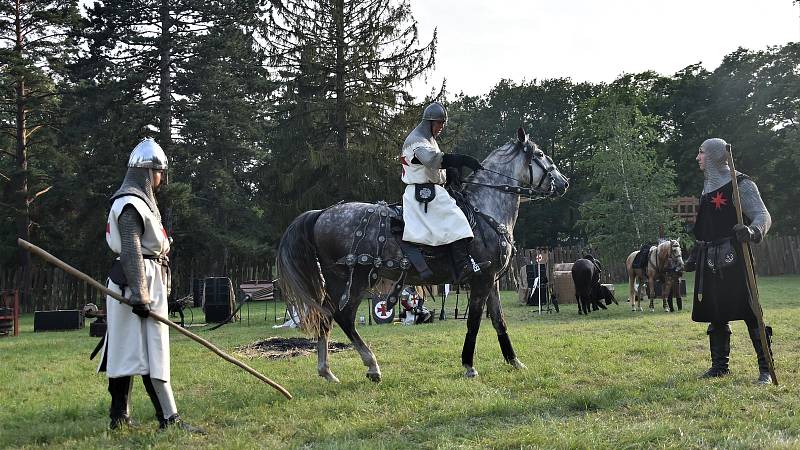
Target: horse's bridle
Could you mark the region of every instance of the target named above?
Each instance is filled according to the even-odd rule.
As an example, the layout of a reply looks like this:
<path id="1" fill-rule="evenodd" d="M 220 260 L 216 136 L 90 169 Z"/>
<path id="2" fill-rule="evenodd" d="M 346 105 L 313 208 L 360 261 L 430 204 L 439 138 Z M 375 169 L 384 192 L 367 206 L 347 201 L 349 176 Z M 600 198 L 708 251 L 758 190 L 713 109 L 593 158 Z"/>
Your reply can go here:
<path id="1" fill-rule="evenodd" d="M 532 187 L 528 188 L 522 187 L 523 181 L 516 178 L 490 169 L 484 168 L 482 170 L 499 175 L 514 181 L 520 184 L 519 186 L 512 186 L 503 184 L 499 185 L 495 185 L 466 181 L 463 183 L 486 187 L 501 191 L 501 192 L 520 195 L 532 199 L 546 198 L 552 196 L 555 191 L 555 180 L 551 173 L 555 169 L 555 165 L 550 160 L 546 167 L 543 161 L 547 158 L 543 151 L 533 146 L 531 157 L 531 161 L 528 165 L 529 178 L 530 182 L 528 184 Z M 542 171 L 542 174 L 537 185 L 533 187 L 533 164 L 536 163 Z M 523 146 L 522 151 L 526 153 L 532 150 L 529 147 L 530 141 L 516 144 Z M 546 190 L 542 189 L 543 181 L 550 175 L 549 189 Z"/>

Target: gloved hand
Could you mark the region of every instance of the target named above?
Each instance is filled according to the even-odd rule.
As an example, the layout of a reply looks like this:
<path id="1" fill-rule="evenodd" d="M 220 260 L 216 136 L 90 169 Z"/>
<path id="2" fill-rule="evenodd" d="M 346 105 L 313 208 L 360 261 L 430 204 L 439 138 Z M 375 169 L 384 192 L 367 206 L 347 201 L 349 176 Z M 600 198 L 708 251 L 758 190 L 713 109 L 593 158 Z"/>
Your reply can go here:
<path id="1" fill-rule="evenodd" d="M 477 171 L 484 168 L 479 161 L 473 157 L 468 155 L 458 154 L 444 154 L 442 161 L 442 168 L 446 168 L 453 167 L 458 168 L 463 167 L 467 167 L 474 171 Z"/>
<path id="2" fill-rule="evenodd" d="M 132 306 L 132 309 L 133 313 L 141 317 L 141 318 L 145 318 L 149 317 L 150 312 L 150 308 L 148 304 L 144 304 L 140 303 Z"/>
<path id="3" fill-rule="evenodd" d="M 735 224 L 732 229 L 734 232 L 738 241 L 741 242 L 750 242 L 755 240 L 756 232 L 750 227 L 745 225 L 739 224 Z"/>

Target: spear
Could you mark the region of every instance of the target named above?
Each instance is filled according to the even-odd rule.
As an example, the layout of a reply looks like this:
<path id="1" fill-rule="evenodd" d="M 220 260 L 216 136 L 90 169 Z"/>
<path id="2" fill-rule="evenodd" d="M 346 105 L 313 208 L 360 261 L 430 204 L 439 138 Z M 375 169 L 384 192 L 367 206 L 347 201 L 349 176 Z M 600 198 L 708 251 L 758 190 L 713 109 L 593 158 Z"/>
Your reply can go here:
<path id="1" fill-rule="evenodd" d="M 225 360 L 235 365 L 276 389 L 288 399 L 292 399 L 292 395 L 284 388 L 241 361 L 235 359 L 227 354 L 211 343 L 181 327 L 168 319 L 150 311 L 149 317 L 168 326 L 173 329 L 204 346 Z M 85 282 L 96 289 L 124 304 L 131 306 L 127 299 L 121 295 L 111 290 L 86 274 L 78 270 L 57 258 L 41 248 L 18 237 L 18 245 L 25 250 L 38 256 L 75 277 Z"/>
<path id="2" fill-rule="evenodd" d="M 773 383 L 777 386 L 778 382 L 775 371 L 772 355 L 767 338 L 762 309 L 759 302 L 759 296 L 751 254 L 750 242 L 740 242 L 745 265 L 747 286 L 750 294 L 749 296 L 750 306 L 757 320 L 758 330 L 761 342 L 763 352 L 765 356 Z M 732 152 L 732 148 L 731 144 L 726 144 L 726 158 L 731 172 L 733 197 L 737 218 L 737 224 L 744 225 L 740 194 L 738 186 L 738 182 Z"/>

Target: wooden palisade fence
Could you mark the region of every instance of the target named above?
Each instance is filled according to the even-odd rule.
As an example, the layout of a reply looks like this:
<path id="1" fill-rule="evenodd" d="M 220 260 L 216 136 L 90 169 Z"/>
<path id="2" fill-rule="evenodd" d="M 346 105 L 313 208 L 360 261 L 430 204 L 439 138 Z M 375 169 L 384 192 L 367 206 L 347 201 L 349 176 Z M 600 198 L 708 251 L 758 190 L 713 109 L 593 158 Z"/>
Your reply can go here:
<path id="1" fill-rule="evenodd" d="M 30 294 L 21 297 L 26 300 L 20 305 L 22 312 L 31 312 L 35 310 L 78 309 L 87 303 L 94 303 L 102 307 L 104 300 L 95 290 L 70 277 L 60 270 L 36 261 L 31 269 L 32 288 Z M 176 298 L 191 294 L 191 280 L 209 277 L 230 277 L 235 287 L 247 280 L 272 280 L 275 276 L 274 261 L 236 260 L 230 258 L 223 262 L 191 261 L 187 264 L 174 264 L 172 297 Z M 800 236 L 768 236 L 764 242 L 752 246 L 758 276 L 800 274 Z M 520 270 L 526 263 L 528 257 L 534 257 L 542 249 L 525 249 L 518 252 L 511 269 L 499 282 L 502 290 L 517 290 Z M 581 246 L 548 248 L 548 266 L 551 273 L 554 263 L 573 262 L 583 256 L 585 247 Z M 623 261 L 610 261 L 601 257 L 603 268 L 603 283 L 622 283 L 627 281 Z M 19 288 L 22 274 L 20 270 L 0 272 L 0 290 Z M 106 274 L 94 273 L 94 278 L 102 282 L 106 279 Z"/>

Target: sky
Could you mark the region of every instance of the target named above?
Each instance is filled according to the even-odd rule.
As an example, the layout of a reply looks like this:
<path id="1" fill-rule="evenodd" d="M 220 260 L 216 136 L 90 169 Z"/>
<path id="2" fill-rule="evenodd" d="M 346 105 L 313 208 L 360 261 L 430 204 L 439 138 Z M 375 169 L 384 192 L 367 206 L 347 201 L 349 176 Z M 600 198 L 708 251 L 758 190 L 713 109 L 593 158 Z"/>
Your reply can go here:
<path id="1" fill-rule="evenodd" d="M 431 39 L 434 28 L 438 28 L 438 48 L 434 70 L 414 84 L 412 90 L 419 98 L 438 90 L 446 77 L 448 93 L 485 94 L 503 77 L 517 82 L 566 77 L 574 81 L 611 82 L 622 74 L 653 70 L 664 75 L 670 75 L 691 64 L 701 63 L 709 70 L 716 68 L 725 56 L 740 47 L 754 50 L 800 41 L 800 5 L 788 0 L 495 0 L 410 0 L 412 14 L 418 22 L 420 40 L 426 43 Z"/>

